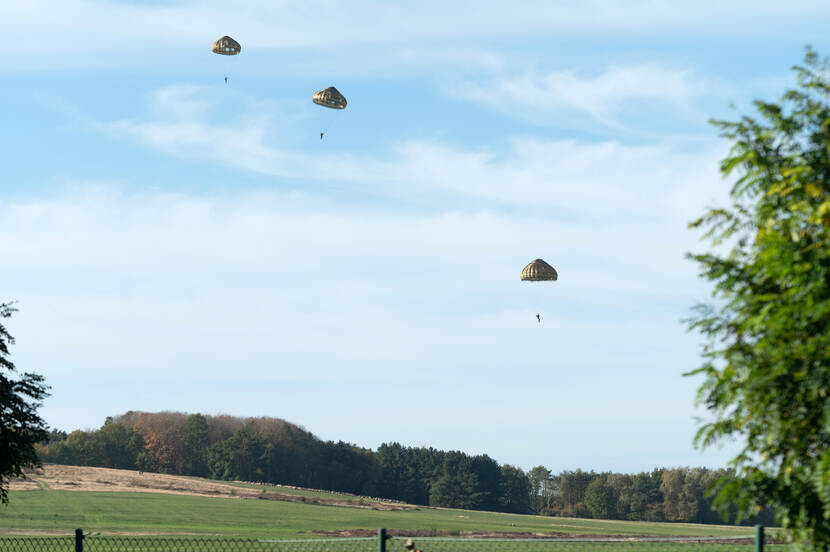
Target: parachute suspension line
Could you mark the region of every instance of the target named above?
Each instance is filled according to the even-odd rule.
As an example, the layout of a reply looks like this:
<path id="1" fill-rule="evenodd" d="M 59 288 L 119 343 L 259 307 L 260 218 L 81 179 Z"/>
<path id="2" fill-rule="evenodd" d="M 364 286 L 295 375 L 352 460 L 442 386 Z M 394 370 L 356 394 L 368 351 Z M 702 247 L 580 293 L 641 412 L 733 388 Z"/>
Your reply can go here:
<path id="1" fill-rule="evenodd" d="M 238 55 L 241 51 L 241 45 L 235 40 L 228 36 L 223 36 L 214 42 L 211 49 L 213 53 L 225 56 L 233 56 Z M 225 70 L 224 81 L 226 85 L 229 81 L 228 72 L 226 66 Z"/>
<path id="2" fill-rule="evenodd" d="M 338 113 L 328 113 L 324 115 L 324 123 L 320 130 L 320 139 L 322 140 L 324 135 L 329 134 L 334 127 L 340 117 Z"/>
<path id="3" fill-rule="evenodd" d="M 521 272 L 521 281 L 556 281 L 558 278 L 558 273 L 554 268 L 542 259 L 536 259 L 528 264 Z M 538 325 L 541 323 L 541 315 L 538 311 L 536 315 Z"/>
<path id="4" fill-rule="evenodd" d="M 313 103 L 334 110 L 342 110 L 346 108 L 347 102 L 346 98 L 334 87 L 329 87 L 325 89 L 315 92 L 312 97 Z M 334 125 L 337 120 L 333 115 L 327 115 L 325 119 L 325 123 L 320 130 L 320 141 L 324 136 Z"/>

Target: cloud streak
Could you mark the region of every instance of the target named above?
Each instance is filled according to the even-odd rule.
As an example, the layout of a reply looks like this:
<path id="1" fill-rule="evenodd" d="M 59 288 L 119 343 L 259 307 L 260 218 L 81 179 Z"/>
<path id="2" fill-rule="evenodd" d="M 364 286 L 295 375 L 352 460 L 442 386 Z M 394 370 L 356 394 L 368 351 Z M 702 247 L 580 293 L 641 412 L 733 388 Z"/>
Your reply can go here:
<path id="1" fill-rule="evenodd" d="M 323 54 L 355 69 L 364 64 L 390 69 L 420 67 L 438 62 L 458 67 L 472 63 L 485 68 L 496 58 L 500 66 L 504 61 L 496 54 L 498 41 L 548 38 L 553 35 L 565 40 L 581 39 L 587 33 L 608 38 L 685 36 L 698 39 L 704 30 L 708 35 L 767 40 L 771 36 L 808 36 L 818 22 L 830 17 L 830 8 L 819 2 L 800 0 L 783 5 L 775 2 L 733 2 L 726 4 L 710 1 L 679 5 L 668 0 L 628 2 L 624 5 L 608 0 L 597 0 L 575 4 L 571 2 L 524 2 L 521 9 L 501 1 L 445 3 L 432 1 L 406 7 L 375 1 L 285 3 L 252 1 L 232 6 L 219 1 L 160 3 L 98 2 L 89 0 L 35 0 L 5 6 L 0 28 L 6 40 L 14 44 L 20 70 L 32 65 L 59 67 L 81 66 L 98 67 L 109 64 L 158 67 L 170 63 L 181 64 L 182 51 L 203 51 L 217 37 L 227 33 L 241 38 L 245 55 L 257 52 L 284 52 L 320 60 Z M 452 54 L 472 42 L 476 45 L 461 56 Z M 491 51 L 479 57 L 475 50 L 489 46 Z M 746 13 L 753 13 L 753 25 L 746 25 Z M 428 55 L 430 51 L 451 54 L 447 56 Z"/>
<path id="2" fill-rule="evenodd" d="M 166 409 L 280 416 L 306 425 L 323 436 L 374 446 L 387 439 L 481 452 L 527 467 L 540 463 L 573 467 L 580 461 L 562 453 L 561 442 L 538 443 L 550 419 L 566 419 L 596 400 L 608 411 L 628 411 L 639 427 L 620 450 L 636 469 L 647 469 L 660 455 L 633 461 L 655 431 L 651 393 L 658 386 L 666 401 L 691 403 L 693 385 L 678 374 L 693 367 L 694 341 L 677 322 L 704 292 L 681 255 L 695 244 L 684 225 L 719 188 L 714 150 L 683 154 L 666 145 L 627 145 L 612 141 L 594 143 L 517 137 L 503 151 L 409 139 L 374 153 L 342 151 L 310 156 L 292 141 L 298 121 L 278 102 L 219 112 L 211 89 L 178 85 L 150 93 L 145 117 L 110 121 L 76 115 L 90 132 L 165 156 L 264 175 L 275 185 L 194 195 L 178 192 L 172 178 L 164 191 L 115 192 L 79 185 L 71 195 L 24 199 L 0 206 L 0 249 L 16 271 L 3 274 L 0 287 L 24 308 L 15 318 L 19 365 L 45 374 L 55 393 L 44 411 L 48 418 L 72 412 L 74 425 L 94 426 L 114 409 Z M 559 269 L 560 281 L 546 287 L 519 282 L 519 269 L 535 257 L 544 257 Z M 407 400 L 423 405 L 419 427 L 408 428 Z M 691 436 L 691 409 L 676 411 L 671 420 Z M 353 405 L 377 396 L 383 420 Z M 384 199 L 382 208 L 352 200 L 356 194 L 371 194 Z M 606 419 L 587 423 L 598 433 L 610 431 Z M 619 396 L 632 379 L 650 383 Z M 496 423 L 492 404 L 510 405 Z M 555 402 L 539 389 L 555 381 Z M 77 380 L 97 382 L 94 388 L 77 388 Z M 74 408 L 79 400 L 91 406 L 81 414 Z M 97 400 L 98 389 L 106 389 L 107 400 Z M 421 208 L 408 207 L 418 197 Z"/>
<path id="3" fill-rule="evenodd" d="M 680 116 L 688 121 L 701 122 L 707 118 L 698 105 L 702 99 L 715 95 L 722 98 L 732 92 L 727 86 L 709 81 L 690 69 L 671 68 L 648 63 L 648 65 L 612 66 L 594 75 L 582 75 L 572 70 L 525 74 L 511 77 L 501 77 L 485 83 L 466 82 L 452 88 L 451 93 L 459 97 L 477 102 L 495 110 L 538 124 L 563 128 L 573 127 L 585 130 L 601 125 L 611 130 L 624 130 L 631 133 L 642 132 L 642 124 L 631 125 L 630 117 L 654 119 L 664 117 L 675 119 Z"/>
<path id="4" fill-rule="evenodd" d="M 697 463 L 691 453 L 693 382 L 678 376 L 696 364 L 697 344 L 678 321 L 707 292 L 682 254 L 699 246 L 685 225 L 709 203 L 722 203 L 726 187 L 717 176 L 723 145 L 696 132 L 702 109 L 732 92 L 702 60 L 715 49 L 753 48 L 779 25 L 793 31 L 814 28 L 828 9 L 820 5 L 752 3 L 757 25 L 738 24 L 749 4 L 649 2 L 531 3 L 517 7 L 501 2 L 421 4 L 415 8 L 374 2 L 248 3 L 148 3 L 61 0 L 11 4 L 0 21 L 8 40 L 20 40 L 13 70 L 34 72 L 6 89 L 13 122 L 7 145 L 32 149 L 11 162 L 12 195 L 0 205 L 0 250 L 13 270 L 0 272 L 0 289 L 21 304 L 13 321 L 18 365 L 45 374 L 54 392 L 43 410 L 52 424 L 65 428 L 100 425 L 104 416 L 131 408 L 279 416 L 305 425 L 322 436 L 376 446 L 385 439 L 489 453 L 503 462 L 559 468 L 648 469 L 659 463 Z M 326 112 L 308 101 L 317 80 L 339 85 L 354 101 L 324 142 L 315 135 Z M 537 285 L 519 281 L 520 268 L 538 256 L 557 266 L 561 280 Z M 211 40 L 224 33 L 241 39 L 244 54 L 228 61 L 208 53 Z M 732 40 L 705 49 L 700 30 Z M 52 92 L 52 113 L 30 98 Z M 682 41 L 694 44 L 694 55 L 673 57 Z M 231 84 L 221 83 L 222 62 L 231 62 Z M 73 189 L 56 192 L 55 183 L 68 181 Z"/>
<path id="5" fill-rule="evenodd" d="M 512 411 L 488 431 L 488 444 L 514 439 L 516 430 L 530 443 L 543 428 L 526 420 L 567 419 L 588 398 L 629 413 L 643 433 L 630 443 L 630 453 L 646 440 L 653 419 L 649 396 L 654 385 L 631 389 L 623 398 L 613 391 L 634 378 L 647 378 L 677 400 L 691 397 L 691 384 L 676 377 L 689 366 L 690 341 L 676 322 L 686 305 L 681 303 L 695 286 L 693 276 L 679 258 L 681 245 L 644 224 L 622 223 L 587 225 L 485 210 L 449 211 L 431 214 L 370 211 L 340 206 L 333 210 L 316 200 L 287 193 L 239 193 L 231 197 L 198 198 L 179 194 L 103 195 L 96 191 L 89 195 L 20 202 L 0 208 L 0 248 L 15 271 L 3 274 L 2 289 L 20 301 L 22 311 L 15 318 L 16 362 L 44 374 L 56 389 L 44 412 L 64 412 L 79 400 L 90 405 L 82 423 L 95 426 L 117 402 L 120 408 L 160 408 L 279 415 L 302 423 L 323 435 L 375 446 L 386 438 L 479 450 L 474 426 L 489 419 L 490 401 L 504 401 Z M 523 264 L 541 254 L 560 268 L 561 280 L 549 286 L 521 283 L 517 276 Z M 354 429 L 366 412 L 347 408 L 380 384 L 386 413 L 372 431 Z M 559 446 L 538 444 L 520 457 L 495 445 L 485 447 L 495 457 L 527 466 L 561 454 Z M 509 398 L 530 393 L 535 382 L 551 380 L 575 398 L 549 402 L 540 397 L 530 405 Z M 420 413 L 424 424 L 408 432 L 397 395 L 435 406 Z M 428 440 L 423 428 L 439 428 L 464 412 L 464 421 L 455 421 Z M 342 412 L 335 421 L 319 408 L 318 400 Z M 78 378 L 97 386 L 69 392 Z M 108 389 L 106 402 L 94 399 L 99 388 Z M 217 386 L 241 390 L 218 397 Z M 676 421 L 688 425 L 688 413 L 677 412 Z M 543 312 L 543 325 L 536 324 L 534 314 Z"/>
<path id="6" fill-rule="evenodd" d="M 694 216 L 702 201 L 722 198 L 722 187 L 717 177 L 717 161 L 724 151 L 712 142 L 697 151 L 680 151 L 669 142 L 644 145 L 627 145 L 616 141 L 588 142 L 517 137 L 511 140 L 506 151 L 461 148 L 433 141 L 409 139 L 374 154 L 326 150 L 325 154 L 309 154 L 291 142 L 304 123 L 284 117 L 279 107 L 258 106 L 219 121 L 211 117 L 210 93 L 190 87 L 175 87 L 154 92 L 147 119 L 89 123 L 95 131 L 169 155 L 281 178 L 281 186 L 298 189 L 337 182 L 350 184 L 386 197 L 402 199 L 432 194 L 475 200 L 496 209 L 512 206 L 543 208 L 586 220 L 640 216 L 669 218 Z"/>

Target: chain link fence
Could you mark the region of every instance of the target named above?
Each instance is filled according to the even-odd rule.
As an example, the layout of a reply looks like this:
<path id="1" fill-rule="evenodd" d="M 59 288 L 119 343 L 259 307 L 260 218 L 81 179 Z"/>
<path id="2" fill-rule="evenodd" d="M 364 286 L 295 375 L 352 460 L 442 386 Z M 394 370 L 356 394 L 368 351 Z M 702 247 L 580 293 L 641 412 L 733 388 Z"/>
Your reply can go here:
<path id="1" fill-rule="evenodd" d="M 747 538 L 732 539 L 707 537 L 699 538 L 613 538 L 601 539 L 559 538 L 540 538 L 387 537 L 385 530 L 381 529 L 376 537 L 364 537 L 309 539 L 262 539 L 219 537 L 162 537 L 85 535 L 79 529 L 74 537 L 50 537 L 0 536 L 0 552 L 247 552 L 495 552 L 500 551 L 535 552 L 789 552 L 790 546 L 766 542 L 760 529 L 755 539 Z"/>
<path id="2" fill-rule="evenodd" d="M 757 550 L 752 539 L 680 539 L 676 540 L 656 539 L 575 539 L 559 538 L 553 539 L 535 538 L 531 539 L 511 538 L 422 538 L 413 539 L 413 548 L 407 548 L 400 545 L 399 540 L 405 544 L 406 540 L 394 539 L 387 550 L 398 552 L 412 551 L 431 552 L 488 552 L 505 551 L 528 552 L 753 552 Z"/>
<path id="3" fill-rule="evenodd" d="M 75 550 L 75 537 L 38 537 L 20 536 L 8 537 L 4 536 L 0 538 L 0 552 L 13 551 L 30 552 L 71 552 Z"/>

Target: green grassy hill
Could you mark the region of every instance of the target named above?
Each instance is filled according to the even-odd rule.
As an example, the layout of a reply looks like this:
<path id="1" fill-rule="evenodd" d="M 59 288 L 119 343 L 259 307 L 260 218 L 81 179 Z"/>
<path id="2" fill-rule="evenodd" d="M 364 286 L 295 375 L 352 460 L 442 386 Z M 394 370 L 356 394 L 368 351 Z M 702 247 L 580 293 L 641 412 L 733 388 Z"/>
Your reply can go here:
<path id="1" fill-rule="evenodd" d="M 379 527 L 412 532 L 434 531 L 439 534 L 480 533 L 565 533 L 576 535 L 724 536 L 752 535 L 752 528 L 706 525 L 590 520 L 429 508 L 380 510 L 357 506 L 340 506 L 250 498 L 226 498 L 141 492 L 94 492 L 41 489 L 10 492 L 10 505 L 0 508 L 0 534 L 71 534 L 75 528 L 106 534 L 132 533 L 137 534 L 219 535 L 257 537 L 308 537 L 327 532 L 374 530 Z"/>

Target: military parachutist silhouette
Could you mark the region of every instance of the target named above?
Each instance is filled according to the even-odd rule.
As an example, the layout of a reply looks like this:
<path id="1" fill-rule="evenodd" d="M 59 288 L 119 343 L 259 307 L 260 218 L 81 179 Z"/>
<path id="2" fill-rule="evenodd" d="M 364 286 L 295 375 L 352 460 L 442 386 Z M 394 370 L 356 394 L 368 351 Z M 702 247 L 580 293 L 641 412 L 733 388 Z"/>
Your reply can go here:
<path id="1" fill-rule="evenodd" d="M 237 56 L 241 51 L 241 45 L 235 40 L 228 36 L 223 36 L 215 41 L 212 45 L 211 49 L 213 53 L 225 56 Z M 228 77 L 227 74 L 224 78 L 226 85 L 228 82 Z"/>
<path id="2" fill-rule="evenodd" d="M 542 259 L 536 259 L 528 264 L 521 272 L 521 281 L 556 281 L 558 277 L 557 271 L 550 265 Z M 536 314 L 538 324 L 541 323 L 541 317 L 540 312 Z"/>
<path id="3" fill-rule="evenodd" d="M 315 104 L 335 110 L 342 110 L 346 108 L 347 104 L 347 99 L 333 86 L 313 93 L 312 100 Z M 323 139 L 324 134 L 331 122 L 320 132 L 320 139 Z"/>

